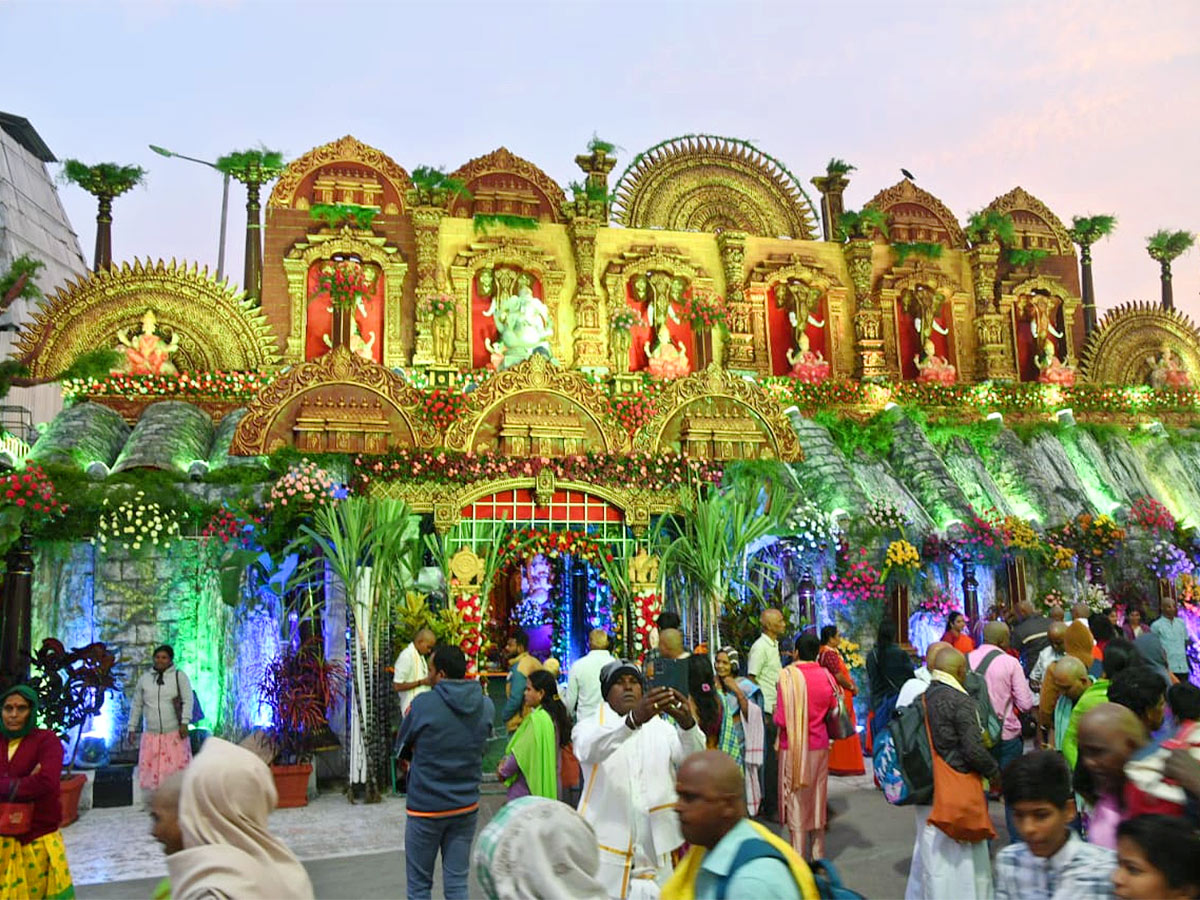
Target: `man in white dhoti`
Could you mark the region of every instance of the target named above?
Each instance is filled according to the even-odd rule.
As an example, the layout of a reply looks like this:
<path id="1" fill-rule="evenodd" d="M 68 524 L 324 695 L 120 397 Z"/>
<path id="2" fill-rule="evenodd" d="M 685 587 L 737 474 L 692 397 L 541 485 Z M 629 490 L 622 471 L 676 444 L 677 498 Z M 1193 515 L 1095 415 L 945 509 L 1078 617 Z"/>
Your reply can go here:
<path id="1" fill-rule="evenodd" d="M 674 813 L 676 769 L 688 755 L 704 750 L 705 739 L 688 708 L 686 697 L 667 687 L 646 691 L 641 671 L 631 662 L 616 660 L 605 666 L 600 677 L 605 701 L 590 718 L 580 721 L 573 730 L 574 750 L 582 766 L 585 780 L 579 812 L 596 832 L 600 853 L 599 879 L 614 900 L 654 900 L 672 870 L 672 855 L 684 842 L 677 817 Z"/>

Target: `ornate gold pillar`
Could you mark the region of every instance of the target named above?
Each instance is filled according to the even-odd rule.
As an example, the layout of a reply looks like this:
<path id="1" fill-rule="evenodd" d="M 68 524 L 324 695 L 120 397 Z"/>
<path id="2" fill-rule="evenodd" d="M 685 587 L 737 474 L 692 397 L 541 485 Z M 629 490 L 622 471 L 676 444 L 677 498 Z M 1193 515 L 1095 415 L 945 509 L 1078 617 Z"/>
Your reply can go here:
<path id="1" fill-rule="evenodd" d="M 575 215 L 578 209 L 564 209 L 568 218 L 568 232 L 571 242 L 576 268 L 576 286 L 573 303 L 575 308 L 574 363 L 578 369 L 607 370 L 609 366 L 608 353 L 608 331 L 606 319 L 596 290 L 594 276 L 596 235 L 601 222 L 593 218 Z"/>
<path id="2" fill-rule="evenodd" d="M 1015 366 L 1009 314 L 1001 310 L 996 291 L 997 266 L 1001 248 L 995 241 L 973 246 L 968 252 L 975 302 L 976 357 L 975 376 L 978 380 L 1012 381 L 1017 377 Z"/>
<path id="3" fill-rule="evenodd" d="M 852 239 L 844 245 L 843 250 L 854 291 L 856 310 L 853 320 L 856 352 L 856 375 L 863 381 L 879 380 L 887 377 L 883 330 L 883 315 L 871 293 L 873 269 L 872 260 L 874 241 L 870 239 Z"/>
<path id="4" fill-rule="evenodd" d="M 811 182 L 821 194 L 821 205 L 823 236 L 825 241 L 835 240 L 838 221 L 844 211 L 844 205 L 843 194 L 850 181 L 841 174 L 833 174 L 811 178 Z"/>
<path id="5" fill-rule="evenodd" d="M 442 206 L 414 206 L 412 212 L 416 242 L 416 293 L 415 340 L 412 362 L 413 366 L 427 366 L 435 363 L 432 339 L 432 323 L 430 314 L 422 301 L 440 291 L 437 274 L 440 223 L 446 212 Z"/>
<path id="6" fill-rule="evenodd" d="M 753 374 L 769 375 L 765 349 L 765 308 L 760 311 L 758 322 L 744 289 L 746 279 L 745 262 L 746 233 L 725 230 L 717 233 L 716 237 L 724 274 L 728 333 L 724 336 L 729 344 L 716 354 L 730 369 Z M 755 334 L 762 335 L 762 340 L 756 341 Z"/>

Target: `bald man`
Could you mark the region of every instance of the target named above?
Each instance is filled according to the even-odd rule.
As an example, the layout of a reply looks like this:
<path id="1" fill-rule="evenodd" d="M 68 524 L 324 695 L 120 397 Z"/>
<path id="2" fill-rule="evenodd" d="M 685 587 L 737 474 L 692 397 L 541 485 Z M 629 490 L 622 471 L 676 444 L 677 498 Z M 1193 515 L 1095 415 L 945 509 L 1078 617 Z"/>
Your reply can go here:
<path id="1" fill-rule="evenodd" d="M 934 641 L 926 648 L 925 664 L 914 671 L 914 676 L 903 684 L 897 698 L 896 708 L 899 709 L 910 705 L 925 692 L 932 680 L 931 668 L 939 652 L 945 648 L 950 648 L 951 644 L 941 641 Z"/>
<path id="2" fill-rule="evenodd" d="M 1088 826 L 1088 843 L 1116 850 L 1116 829 L 1122 818 L 1122 796 L 1125 785 L 1125 767 L 1134 753 L 1147 743 L 1148 737 L 1141 722 L 1131 710 L 1117 704 L 1105 702 L 1094 707 L 1081 717 L 1078 730 L 1079 765 L 1092 784 L 1081 787 L 1095 798 Z"/>
<path id="3" fill-rule="evenodd" d="M 665 659 L 682 659 L 688 656 L 685 650 L 683 635 L 681 631 L 670 627 L 660 632 L 659 639 L 659 649 L 661 656 Z"/>
<path id="4" fill-rule="evenodd" d="M 1000 740 L 989 749 L 1001 771 L 1023 753 L 1022 727 L 1018 713 L 1035 709 L 1035 702 L 1019 660 L 1006 652 L 1009 645 L 1010 635 L 1008 626 L 999 620 L 985 624 L 982 644 L 968 654 L 967 660 L 972 671 L 984 679 L 992 706 L 1002 725 Z M 1010 840 L 1019 840 L 1014 823 L 1010 822 Z"/>
<path id="5" fill-rule="evenodd" d="M 402 716 L 406 715 L 415 697 L 424 692 L 430 690 L 430 679 L 427 659 L 436 642 L 436 637 L 430 628 L 422 627 L 415 634 L 411 643 L 398 655 L 394 667 L 393 689 L 398 695 Z"/>
<path id="6" fill-rule="evenodd" d="M 748 677 L 762 690 L 763 699 L 764 741 L 764 762 L 761 770 L 763 799 L 759 814 L 761 818 L 773 819 L 777 816 L 778 798 L 778 762 L 775 746 L 778 734 L 773 716 L 777 695 L 777 689 L 782 666 L 779 639 L 787 628 L 782 611 L 776 608 L 768 608 L 763 611 L 760 617 L 761 634 L 752 645 L 749 652 L 747 668 Z"/>
<path id="7" fill-rule="evenodd" d="M 975 703 L 963 686 L 967 671 L 967 661 L 962 653 L 952 647 L 938 651 L 932 667 L 932 682 L 923 697 L 934 750 L 951 768 L 969 777 L 972 784 L 964 786 L 958 800 L 970 817 L 985 820 L 989 817 L 982 786 L 983 777 L 998 783 L 1000 769 L 995 759 L 984 746 Z M 987 844 L 988 835 L 975 842 L 958 841 L 926 820 L 920 831 L 917 846 L 918 860 L 914 860 L 905 897 L 921 897 L 930 900 L 984 900 L 992 897 L 991 867 Z"/>
<path id="8" fill-rule="evenodd" d="M 582 721 L 594 715 L 603 701 L 600 677 L 601 670 L 610 662 L 614 661 L 614 657 L 608 649 L 609 641 L 607 633 L 602 629 L 594 629 L 589 634 L 589 653 L 571 665 L 564 700 L 568 712 L 575 717 L 577 721 Z"/>
<path id="9" fill-rule="evenodd" d="M 675 896 L 691 895 L 698 900 L 713 900 L 721 896 L 732 898 L 778 898 L 782 900 L 799 900 L 803 896 L 816 896 L 816 889 L 807 866 L 799 860 L 803 883 L 797 881 L 787 860 L 798 861 L 790 847 L 767 828 L 747 818 L 741 769 L 732 758 L 720 751 L 711 750 L 690 755 L 679 768 L 676 778 L 676 810 L 684 837 L 692 846 L 664 888 L 664 895 Z M 745 858 L 736 868 L 732 867 L 745 843 L 759 841 L 767 842 L 766 854 Z"/>
<path id="10" fill-rule="evenodd" d="M 1087 669 L 1080 660 L 1072 656 L 1065 656 L 1052 664 L 1047 677 L 1054 682 L 1058 695 L 1048 738 L 1050 747 L 1061 751 L 1073 771 L 1076 760 L 1077 747 L 1075 730 L 1070 725 L 1076 705 L 1093 681 Z"/>

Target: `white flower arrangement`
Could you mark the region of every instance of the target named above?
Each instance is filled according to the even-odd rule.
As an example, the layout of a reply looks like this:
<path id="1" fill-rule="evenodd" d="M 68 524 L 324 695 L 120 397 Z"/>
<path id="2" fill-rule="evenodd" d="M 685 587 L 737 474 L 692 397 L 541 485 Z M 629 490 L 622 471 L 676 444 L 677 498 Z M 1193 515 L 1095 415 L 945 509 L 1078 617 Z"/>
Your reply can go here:
<path id="1" fill-rule="evenodd" d="M 834 517 L 811 504 L 805 503 L 797 506 L 788 517 L 789 536 L 800 554 L 812 557 L 818 556 L 837 544 L 841 531 Z"/>
<path id="2" fill-rule="evenodd" d="M 1080 598 L 1088 607 L 1094 613 L 1102 612 L 1107 608 L 1112 605 L 1112 600 L 1103 586 L 1088 582 L 1085 587 Z"/>
<path id="3" fill-rule="evenodd" d="M 104 511 L 100 514 L 97 536 L 102 549 L 111 545 L 120 546 L 129 551 L 136 551 L 146 547 L 164 548 L 181 536 L 178 522 L 169 517 L 159 504 L 153 501 L 147 502 L 143 491 L 137 491 L 132 497 L 111 508 L 107 498 L 103 501 Z"/>

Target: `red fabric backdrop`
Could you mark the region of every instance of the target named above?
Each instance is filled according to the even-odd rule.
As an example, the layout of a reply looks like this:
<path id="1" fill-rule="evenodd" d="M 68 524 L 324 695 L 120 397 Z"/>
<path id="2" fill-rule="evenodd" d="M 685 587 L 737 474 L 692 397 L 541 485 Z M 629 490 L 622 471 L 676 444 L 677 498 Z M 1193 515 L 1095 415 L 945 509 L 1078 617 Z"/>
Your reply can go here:
<path id="1" fill-rule="evenodd" d="M 634 327 L 631 331 L 630 364 L 630 372 L 644 370 L 647 366 L 648 361 L 645 349 L 645 344 L 652 341 L 653 328 L 648 324 Z M 677 323 L 668 316 L 667 326 L 673 342 L 677 345 L 681 340 L 687 351 L 690 370 L 695 372 L 696 360 L 696 346 L 695 339 L 690 323 L 684 321 Z M 626 304 L 637 313 L 643 321 L 648 321 L 647 314 L 649 303 L 638 301 L 633 293 L 632 285 L 626 282 Z M 680 314 L 681 310 L 677 305 L 675 309 L 676 314 Z M 690 290 L 682 295 L 686 298 L 690 296 Z"/>
<path id="2" fill-rule="evenodd" d="M 791 369 L 787 360 L 787 353 L 792 347 L 792 338 L 793 330 L 787 314 L 794 308 L 790 303 L 783 308 L 779 307 L 776 301 L 776 288 L 772 286 L 768 300 L 768 329 L 769 355 L 773 375 L 786 375 Z M 828 354 L 826 350 L 826 329 L 808 324 L 806 329 L 810 344 L 810 350 L 821 353 L 828 361 Z M 816 320 L 828 322 L 826 297 L 822 297 L 812 315 Z"/>
<path id="3" fill-rule="evenodd" d="M 903 379 L 916 379 L 918 372 L 914 356 L 919 356 L 922 351 L 914 320 L 905 307 L 897 299 L 897 319 L 899 335 L 899 354 Z M 931 336 L 938 356 L 944 357 L 953 365 L 957 365 L 957 361 L 953 358 L 949 337 L 933 331 Z M 935 317 L 941 327 L 952 330 L 951 311 L 950 300 L 942 304 Z"/>

